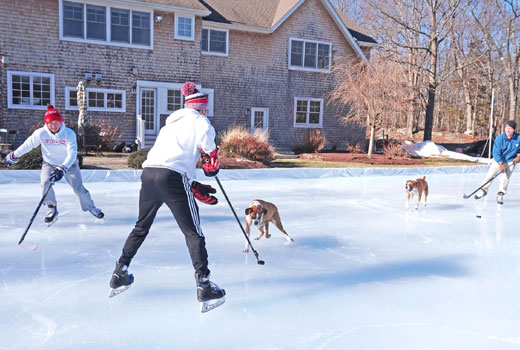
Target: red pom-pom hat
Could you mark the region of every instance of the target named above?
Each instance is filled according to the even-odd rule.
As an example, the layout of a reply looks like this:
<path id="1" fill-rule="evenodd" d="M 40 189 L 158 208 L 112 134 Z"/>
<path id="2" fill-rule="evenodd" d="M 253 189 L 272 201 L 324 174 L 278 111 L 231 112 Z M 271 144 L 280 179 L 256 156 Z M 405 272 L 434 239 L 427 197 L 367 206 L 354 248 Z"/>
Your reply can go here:
<path id="1" fill-rule="evenodd" d="M 185 108 L 189 108 L 199 110 L 208 110 L 208 97 L 204 94 L 198 91 L 195 83 L 191 82 L 187 82 L 182 85 L 181 91 L 184 96 L 184 104 Z"/>
<path id="2" fill-rule="evenodd" d="M 62 122 L 63 120 L 62 116 L 60 114 L 57 109 L 55 109 L 53 105 L 49 104 L 47 106 L 47 110 L 45 114 L 45 123 L 48 124 L 53 121 L 57 121 Z"/>

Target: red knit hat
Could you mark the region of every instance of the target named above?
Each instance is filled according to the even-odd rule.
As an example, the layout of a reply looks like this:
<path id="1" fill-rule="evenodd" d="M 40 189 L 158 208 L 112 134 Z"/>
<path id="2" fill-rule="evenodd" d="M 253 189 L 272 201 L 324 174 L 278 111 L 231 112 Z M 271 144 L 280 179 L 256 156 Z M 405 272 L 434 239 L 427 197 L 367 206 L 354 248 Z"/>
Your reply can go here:
<path id="1" fill-rule="evenodd" d="M 185 108 L 190 108 L 198 110 L 208 110 L 208 97 L 200 92 L 196 89 L 196 84 L 192 82 L 187 82 L 182 85 L 181 91 L 185 97 L 184 99 L 185 103 Z"/>
<path id="2" fill-rule="evenodd" d="M 45 114 L 45 123 L 48 124 L 53 121 L 57 121 L 62 122 L 63 120 L 62 116 L 60 114 L 57 109 L 55 109 L 53 105 L 49 104 L 47 106 L 47 110 Z"/>

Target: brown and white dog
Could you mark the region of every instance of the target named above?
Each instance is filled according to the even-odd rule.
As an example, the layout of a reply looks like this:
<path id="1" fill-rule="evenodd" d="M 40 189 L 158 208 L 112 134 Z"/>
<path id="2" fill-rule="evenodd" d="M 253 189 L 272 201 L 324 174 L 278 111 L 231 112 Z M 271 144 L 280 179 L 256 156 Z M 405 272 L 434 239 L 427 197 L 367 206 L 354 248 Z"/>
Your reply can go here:
<path id="1" fill-rule="evenodd" d="M 428 193 L 428 184 L 425 179 L 425 175 L 424 177 L 414 180 L 407 180 L 405 187 L 407 194 L 407 210 L 410 206 L 410 199 L 414 197 L 414 193 L 418 195 L 417 201 L 415 209 L 417 210 L 420 201 L 423 194 L 424 194 L 424 206 L 426 206 L 427 199 Z"/>
<path id="2" fill-rule="evenodd" d="M 277 207 L 272 203 L 262 200 L 256 199 L 251 202 L 245 210 L 245 233 L 249 236 L 251 226 L 256 226 L 260 232 L 260 236 L 253 238 L 256 240 L 260 239 L 264 234 L 266 238 L 270 238 L 269 229 L 269 223 L 274 222 L 275 226 L 283 233 L 287 241 L 291 242 L 294 241 L 286 232 L 283 227 Z M 243 252 L 245 253 L 249 251 L 249 245 L 247 241 Z"/>

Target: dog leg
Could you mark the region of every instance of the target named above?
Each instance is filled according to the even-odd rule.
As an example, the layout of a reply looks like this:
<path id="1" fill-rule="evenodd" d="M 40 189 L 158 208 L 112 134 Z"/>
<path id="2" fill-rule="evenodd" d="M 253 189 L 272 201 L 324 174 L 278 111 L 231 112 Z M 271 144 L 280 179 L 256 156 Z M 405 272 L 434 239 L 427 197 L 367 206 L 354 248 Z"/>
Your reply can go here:
<path id="1" fill-rule="evenodd" d="M 260 232 L 260 235 L 254 238 L 254 240 L 258 240 L 264 235 L 264 231 L 262 226 L 258 227 L 258 228 Z"/>
<path id="2" fill-rule="evenodd" d="M 409 210 L 410 208 L 410 194 L 408 191 L 407 196 L 406 205 L 406 209 Z"/>
<path id="3" fill-rule="evenodd" d="M 273 220 L 275 224 L 275 225 L 284 235 L 287 241 L 292 242 L 294 241 L 288 234 L 284 229 L 283 225 L 280 219 L 279 215 L 276 215 L 275 219 Z"/>
<path id="4" fill-rule="evenodd" d="M 272 236 L 269 233 L 269 222 L 268 220 L 265 224 L 265 238 L 268 239 Z"/>
<path id="5" fill-rule="evenodd" d="M 249 226 L 247 220 L 245 222 L 245 228 L 246 236 L 249 237 Z M 243 250 L 244 254 L 245 253 L 249 252 L 249 244 L 247 240 L 246 241 L 245 246 Z"/>
<path id="6" fill-rule="evenodd" d="M 418 210 L 418 208 L 421 198 L 422 192 L 418 192 L 418 196 L 416 205 L 415 209 Z"/>
<path id="7" fill-rule="evenodd" d="M 426 207 L 427 203 L 428 191 L 428 185 L 426 185 L 425 192 L 424 206 Z"/>

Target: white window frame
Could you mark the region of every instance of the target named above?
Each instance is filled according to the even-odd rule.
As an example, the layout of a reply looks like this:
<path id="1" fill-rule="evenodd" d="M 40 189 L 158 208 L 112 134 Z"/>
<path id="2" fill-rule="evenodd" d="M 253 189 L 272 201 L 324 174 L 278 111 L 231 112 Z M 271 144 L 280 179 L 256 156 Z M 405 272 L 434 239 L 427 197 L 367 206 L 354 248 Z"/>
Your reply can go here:
<path id="1" fill-rule="evenodd" d="M 55 90 L 54 74 L 48 73 L 35 72 L 17 71 L 13 71 L 7 70 L 7 89 L 8 109 L 19 109 L 42 110 L 46 110 L 48 105 L 38 106 L 33 104 L 33 81 L 34 77 L 43 77 L 50 78 L 50 104 L 55 105 L 55 97 L 54 88 Z M 12 101 L 13 94 L 12 87 L 12 76 L 15 75 L 30 76 L 30 98 L 31 104 L 29 105 L 13 104 Z"/>
<path id="2" fill-rule="evenodd" d="M 253 107 L 251 109 L 251 132 L 253 132 L 258 129 L 256 129 L 254 124 L 255 122 L 255 112 L 260 111 L 258 112 L 263 112 L 263 121 L 265 122 L 265 126 L 260 130 L 268 130 L 269 120 L 269 108 Z"/>
<path id="3" fill-rule="evenodd" d="M 289 70 L 309 71 L 314 72 L 319 72 L 328 73 L 330 72 L 330 68 L 332 64 L 332 43 L 323 41 L 311 40 L 291 37 L 289 40 L 288 64 Z M 305 43 L 314 43 L 317 45 L 322 44 L 329 45 L 329 63 L 327 69 L 317 68 L 318 51 L 316 54 L 316 68 L 304 67 L 305 61 Z M 303 60 L 303 66 L 295 66 L 291 64 L 292 44 L 293 41 L 300 41 L 304 43 Z"/>
<path id="4" fill-rule="evenodd" d="M 180 93 L 180 107 L 181 109 L 184 108 L 184 96 L 183 96 L 181 88 L 170 88 L 166 89 L 166 111 L 170 113 L 174 112 L 174 110 L 168 108 L 168 91 L 179 91 Z"/>
<path id="5" fill-rule="evenodd" d="M 116 4 L 112 5 L 96 0 L 89 1 L 75 0 L 59 0 L 59 39 L 65 41 L 70 41 L 115 46 L 121 46 L 134 48 L 153 49 L 154 35 L 154 20 L 153 11 L 149 9 L 136 6 L 129 7 L 127 6 L 120 6 Z M 83 15 L 83 31 L 84 39 L 64 36 L 63 20 L 64 15 L 63 4 L 64 1 L 83 4 L 84 8 Z M 103 6 L 106 10 L 106 40 L 100 40 L 86 39 L 87 22 L 86 19 L 87 14 L 86 11 L 86 5 Z M 113 8 L 122 9 L 130 11 L 130 43 L 126 43 L 114 41 L 111 41 L 111 9 Z M 150 45 L 132 44 L 132 15 L 133 11 L 144 12 L 149 14 L 150 24 Z"/>
<path id="6" fill-rule="evenodd" d="M 323 113 L 324 99 L 316 98 L 298 97 L 294 97 L 294 104 L 293 119 L 294 127 L 301 128 L 322 128 L 323 122 Z M 307 108 L 306 123 L 296 123 L 297 109 L 297 100 L 307 101 Z M 319 123 L 317 124 L 313 123 L 309 123 L 310 103 L 312 101 L 320 101 L 320 108 Z"/>
<path id="7" fill-rule="evenodd" d="M 202 49 L 202 30 L 201 33 L 201 54 L 205 55 L 209 55 L 218 56 L 228 57 L 229 47 L 229 31 L 228 29 L 216 28 L 208 26 L 203 26 L 202 29 L 205 29 L 209 31 L 213 30 L 216 31 L 225 32 L 226 36 L 226 48 L 225 53 L 217 52 L 212 51 L 206 51 Z M 209 39 L 210 35 L 208 31 L 208 50 L 209 50 Z"/>
<path id="8" fill-rule="evenodd" d="M 204 88 L 200 88 L 200 92 L 208 96 L 208 112 L 206 116 L 208 117 L 212 117 L 214 114 L 214 89 Z"/>
<path id="9" fill-rule="evenodd" d="M 194 41 L 194 35 L 195 29 L 194 31 L 195 23 L 195 16 L 193 15 L 187 15 L 180 13 L 175 13 L 174 38 L 178 40 L 183 40 Z M 191 21 L 191 31 L 190 36 L 184 36 L 179 34 L 178 31 L 179 18 L 190 19 Z"/>
<path id="10" fill-rule="evenodd" d="M 89 88 L 87 87 L 85 90 L 87 102 L 87 111 L 102 111 L 109 112 L 126 113 L 126 91 L 124 90 L 111 89 Z M 104 92 L 104 108 L 96 107 L 88 107 L 88 98 L 89 100 L 88 94 L 89 90 L 91 92 Z M 115 93 L 122 94 L 122 108 L 110 108 L 106 107 L 107 105 L 107 93 Z M 70 96 L 69 91 L 77 91 L 77 87 L 65 87 L 65 105 L 66 110 L 79 110 L 79 106 L 71 106 L 70 101 Z"/>

